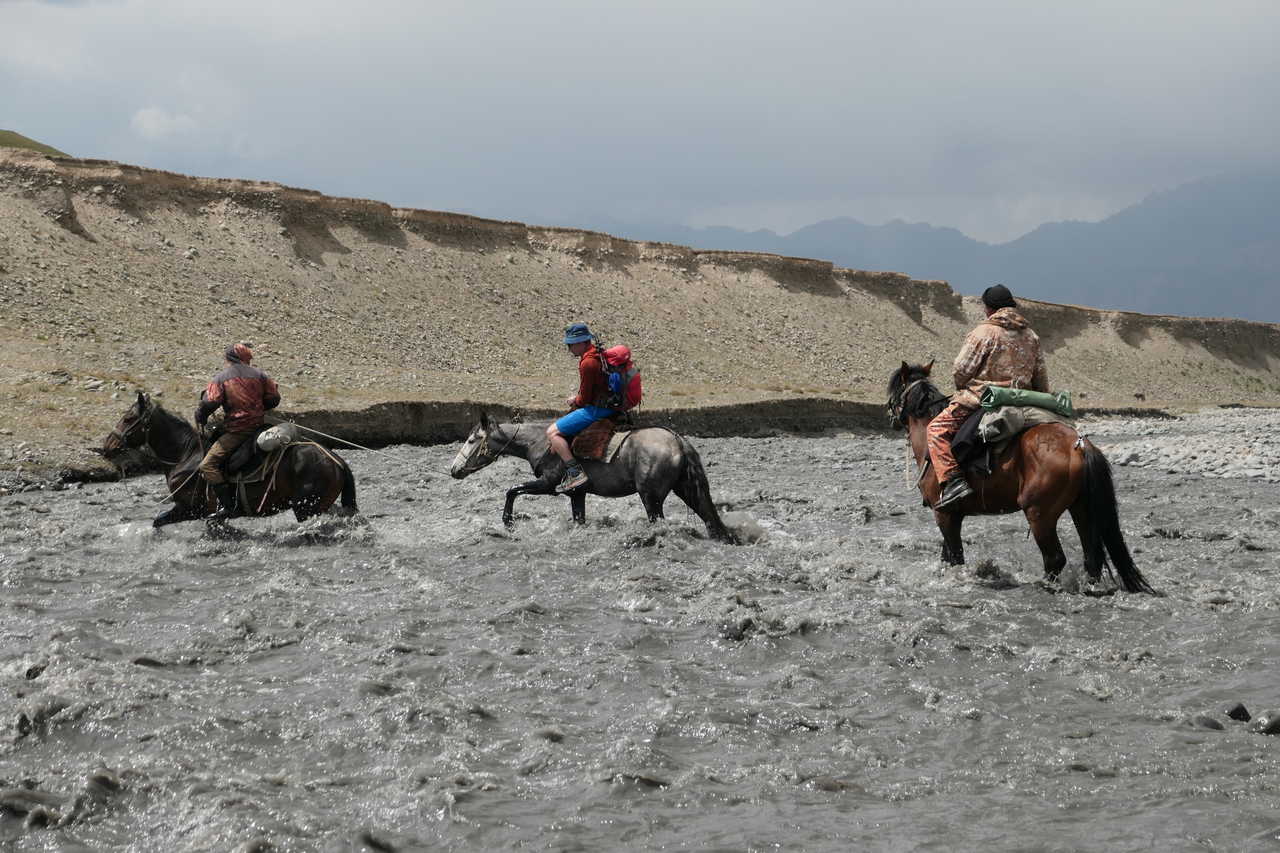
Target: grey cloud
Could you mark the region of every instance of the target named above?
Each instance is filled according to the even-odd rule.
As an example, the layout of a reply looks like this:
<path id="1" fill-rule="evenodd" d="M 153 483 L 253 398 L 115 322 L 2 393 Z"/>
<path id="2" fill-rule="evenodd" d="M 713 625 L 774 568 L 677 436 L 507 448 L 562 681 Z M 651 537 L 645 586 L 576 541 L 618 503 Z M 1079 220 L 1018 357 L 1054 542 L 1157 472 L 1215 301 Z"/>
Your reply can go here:
<path id="1" fill-rule="evenodd" d="M 1 42 L 0 74 L 23 94 L 4 110 L 14 128 L 74 152 L 208 174 L 264 177 L 402 204 L 469 210 L 499 217 L 547 218 L 638 217 L 690 221 L 715 211 L 762 218 L 726 224 L 778 228 L 841 213 L 874 222 L 897 216 L 963 226 L 978 238 L 1007 238 L 1047 217 L 1102 215 L 1153 190 L 1275 156 L 1278 11 L 1269 3 L 1134 0 L 1112 4 L 771 2 L 633 3 L 321 3 L 290 0 L 204 4 L 123 0 L 114 4 L 0 4 Z M 140 135 L 133 119 L 144 109 L 153 118 L 187 116 L 195 132 Z"/>

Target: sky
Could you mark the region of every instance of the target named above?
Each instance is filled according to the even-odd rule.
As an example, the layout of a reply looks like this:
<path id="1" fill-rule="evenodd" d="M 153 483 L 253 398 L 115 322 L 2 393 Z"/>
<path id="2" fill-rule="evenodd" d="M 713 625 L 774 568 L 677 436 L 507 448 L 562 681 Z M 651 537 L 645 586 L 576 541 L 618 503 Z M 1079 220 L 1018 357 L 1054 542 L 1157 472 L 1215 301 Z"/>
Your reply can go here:
<path id="1" fill-rule="evenodd" d="M 14 130 L 70 153 L 204 176 L 254 178 L 414 207 L 547 224 L 587 224 L 603 221 L 768 228 L 783 233 L 823 219 L 846 215 L 872 225 L 896 219 L 953 227 L 988 243 L 1008 241 L 1047 221 L 1102 219 L 1152 193 L 1209 175 L 1275 165 L 1280 155 L 1280 3 L 1275 0 L 828 0 L 516 0 L 368 0 L 358 3 L 317 0 L 0 0 L 0 128 Z"/>

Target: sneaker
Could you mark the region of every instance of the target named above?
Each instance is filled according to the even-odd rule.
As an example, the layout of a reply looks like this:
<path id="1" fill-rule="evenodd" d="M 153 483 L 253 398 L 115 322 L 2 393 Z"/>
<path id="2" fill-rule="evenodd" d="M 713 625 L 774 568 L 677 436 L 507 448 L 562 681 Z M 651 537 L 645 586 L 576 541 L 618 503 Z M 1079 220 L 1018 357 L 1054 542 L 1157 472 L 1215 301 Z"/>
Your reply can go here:
<path id="1" fill-rule="evenodd" d="M 572 464 L 567 467 L 562 480 L 556 489 L 557 492 L 562 493 L 568 492 L 581 486 L 588 482 L 588 477 L 580 465 L 576 464 Z"/>
<path id="2" fill-rule="evenodd" d="M 962 475 L 949 480 L 943 487 L 941 495 L 934 508 L 941 509 L 956 503 L 973 494 L 973 489 Z"/>

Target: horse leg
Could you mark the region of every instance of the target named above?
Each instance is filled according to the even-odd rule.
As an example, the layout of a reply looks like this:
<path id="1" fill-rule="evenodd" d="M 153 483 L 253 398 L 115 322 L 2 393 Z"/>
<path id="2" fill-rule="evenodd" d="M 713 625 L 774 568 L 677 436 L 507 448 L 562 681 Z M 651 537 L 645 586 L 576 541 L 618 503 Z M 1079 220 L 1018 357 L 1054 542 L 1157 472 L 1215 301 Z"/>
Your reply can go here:
<path id="1" fill-rule="evenodd" d="M 171 524 L 194 519 L 201 517 L 200 508 L 187 505 L 177 505 L 153 519 L 153 527 L 157 528 Z"/>
<path id="2" fill-rule="evenodd" d="M 502 518 L 505 527 L 509 529 L 514 528 L 513 511 L 514 503 L 517 496 L 524 494 L 536 494 L 549 495 L 554 493 L 554 485 L 553 481 L 540 479 L 527 482 L 513 487 L 507 491 Z M 585 496 L 582 502 L 585 506 Z"/>
<path id="3" fill-rule="evenodd" d="M 310 518 L 318 515 L 322 512 L 319 508 L 320 503 L 317 499 L 310 497 L 294 500 L 291 504 L 295 517 L 298 522 L 304 522 Z"/>
<path id="4" fill-rule="evenodd" d="M 569 496 L 571 504 L 571 511 L 573 522 L 577 524 L 585 524 L 586 520 L 585 513 L 585 507 L 586 493 L 585 489 L 575 489 Z"/>
<path id="5" fill-rule="evenodd" d="M 1103 546 L 1097 534 L 1096 527 L 1091 521 L 1087 507 L 1082 501 L 1079 500 L 1068 509 L 1080 539 L 1083 553 L 1085 571 L 1090 580 L 1096 582 L 1101 580 L 1102 569 L 1105 561 Z"/>
<path id="6" fill-rule="evenodd" d="M 649 520 L 652 523 L 665 518 L 663 508 L 666 496 L 650 492 L 641 491 L 639 495 Z"/>
<path id="7" fill-rule="evenodd" d="M 964 516 L 958 513 L 953 513 L 935 510 L 935 520 L 943 538 L 942 561 L 948 565 L 965 565 L 965 560 L 961 535 L 962 524 Z"/>
<path id="8" fill-rule="evenodd" d="M 1058 515 L 1051 516 L 1037 506 L 1031 506 L 1023 511 L 1030 525 L 1032 534 L 1042 555 L 1045 577 L 1051 581 L 1056 581 L 1067 560 L 1057 533 Z"/>
<path id="9" fill-rule="evenodd" d="M 290 483 L 276 483 L 271 491 L 256 496 L 252 507 L 254 515 L 258 515 L 258 506 L 262 507 L 261 515 L 270 515 L 288 508 L 292 510 L 298 522 L 304 522 L 311 518 L 325 513 L 336 501 L 336 480 L 334 488 L 329 488 L 329 484 L 297 481 Z M 292 483 L 302 482 L 301 490 Z M 286 497 L 290 491 L 294 492 L 292 497 Z"/>

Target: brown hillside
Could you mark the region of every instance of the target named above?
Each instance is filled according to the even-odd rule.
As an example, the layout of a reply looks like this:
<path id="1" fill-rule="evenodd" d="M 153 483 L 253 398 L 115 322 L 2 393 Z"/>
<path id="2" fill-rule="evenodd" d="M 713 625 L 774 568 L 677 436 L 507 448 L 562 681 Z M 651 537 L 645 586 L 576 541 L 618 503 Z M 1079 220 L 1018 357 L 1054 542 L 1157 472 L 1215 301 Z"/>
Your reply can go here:
<path id="1" fill-rule="evenodd" d="M 281 381 L 287 410 L 331 410 L 324 423 L 343 423 L 338 413 L 390 401 L 482 402 L 541 409 L 554 407 L 572 387 L 574 368 L 558 338 L 565 323 L 584 318 L 606 341 L 630 343 L 644 372 L 647 411 L 790 399 L 815 412 L 829 400 L 880 405 L 889 372 L 902 360 L 939 359 L 941 380 L 964 334 L 981 313 L 941 281 L 918 281 L 898 273 L 838 269 L 826 262 L 627 241 L 597 233 L 401 208 L 260 182 L 195 178 L 104 161 L 53 159 L 7 148 L 0 153 L 0 468 L 87 466 L 95 458 L 74 448 L 100 443 L 137 386 L 162 393 L 167 406 L 186 415 L 229 341 L 242 337 L 256 343 L 260 364 Z M 1085 407 L 1185 407 L 1224 402 L 1280 404 L 1280 326 L 1235 321 L 1156 317 L 1029 302 L 1026 312 L 1046 342 L 1052 384 L 1073 389 Z"/>

